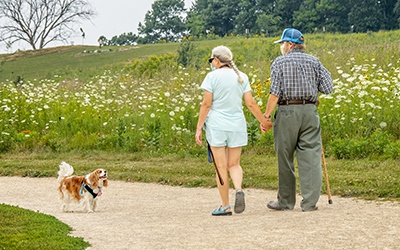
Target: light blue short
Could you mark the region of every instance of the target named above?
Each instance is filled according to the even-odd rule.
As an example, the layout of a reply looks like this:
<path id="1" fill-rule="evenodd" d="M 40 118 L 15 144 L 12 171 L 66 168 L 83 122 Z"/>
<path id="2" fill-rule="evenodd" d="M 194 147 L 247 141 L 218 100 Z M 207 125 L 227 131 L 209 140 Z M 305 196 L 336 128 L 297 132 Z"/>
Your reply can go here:
<path id="1" fill-rule="evenodd" d="M 225 147 L 233 148 L 245 146 L 248 144 L 248 137 L 247 132 L 239 132 L 225 131 L 209 129 L 207 126 L 206 131 L 206 138 L 209 144 L 214 147 L 222 147 L 227 146 Z"/>

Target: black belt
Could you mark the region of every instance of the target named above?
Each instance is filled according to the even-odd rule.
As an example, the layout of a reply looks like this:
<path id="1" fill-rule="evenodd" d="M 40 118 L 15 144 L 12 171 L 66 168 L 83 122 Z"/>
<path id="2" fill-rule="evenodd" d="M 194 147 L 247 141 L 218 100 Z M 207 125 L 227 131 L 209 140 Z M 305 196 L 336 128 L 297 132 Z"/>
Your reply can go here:
<path id="1" fill-rule="evenodd" d="M 284 101 L 279 101 L 278 104 L 281 105 L 298 105 L 313 104 L 315 105 L 316 103 L 311 101 L 305 100 L 300 100 L 294 101 L 282 100 Z"/>

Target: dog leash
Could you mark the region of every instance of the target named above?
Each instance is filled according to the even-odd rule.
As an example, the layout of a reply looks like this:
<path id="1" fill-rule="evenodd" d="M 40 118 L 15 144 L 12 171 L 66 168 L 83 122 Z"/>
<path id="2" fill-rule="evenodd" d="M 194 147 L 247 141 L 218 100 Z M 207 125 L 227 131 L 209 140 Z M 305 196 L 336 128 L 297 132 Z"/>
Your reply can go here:
<path id="1" fill-rule="evenodd" d="M 219 179 L 220 183 L 223 187 L 224 184 L 224 181 L 223 181 L 218 169 L 218 168 L 215 162 L 213 153 L 211 149 L 210 145 L 207 140 L 207 144 L 208 150 L 207 149 L 208 156 L 208 160 L 210 163 L 213 162 L 215 167 L 216 172 Z"/>

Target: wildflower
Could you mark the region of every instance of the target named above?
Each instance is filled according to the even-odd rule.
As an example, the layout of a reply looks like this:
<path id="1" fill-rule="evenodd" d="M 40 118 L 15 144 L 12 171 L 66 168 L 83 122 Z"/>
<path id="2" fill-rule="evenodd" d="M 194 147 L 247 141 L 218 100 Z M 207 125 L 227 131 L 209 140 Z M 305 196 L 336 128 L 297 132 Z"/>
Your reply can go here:
<path id="1" fill-rule="evenodd" d="M 385 128 L 387 125 L 387 123 L 385 122 L 381 122 L 380 125 L 381 128 Z"/>
<path id="2" fill-rule="evenodd" d="M 329 99 L 333 99 L 333 96 L 329 95 L 321 94 L 320 98 Z"/>
<path id="3" fill-rule="evenodd" d="M 155 114 L 153 113 L 151 113 L 150 117 L 153 118 L 155 117 Z"/>
<path id="4" fill-rule="evenodd" d="M 164 94 L 167 98 L 168 96 L 169 98 L 170 94 L 169 92 L 165 92 Z"/>
<path id="5" fill-rule="evenodd" d="M 173 112 L 172 110 L 169 114 L 170 116 L 174 116 L 175 114 L 174 110 Z"/>
<path id="6" fill-rule="evenodd" d="M 347 79 L 348 82 L 352 82 L 357 78 L 355 77 L 350 77 L 348 78 Z"/>

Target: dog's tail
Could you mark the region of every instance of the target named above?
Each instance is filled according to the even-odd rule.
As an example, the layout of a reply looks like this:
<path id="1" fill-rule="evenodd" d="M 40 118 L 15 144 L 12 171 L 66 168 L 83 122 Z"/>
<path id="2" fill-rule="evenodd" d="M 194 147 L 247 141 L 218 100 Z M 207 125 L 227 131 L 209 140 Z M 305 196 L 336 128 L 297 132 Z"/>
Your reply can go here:
<path id="1" fill-rule="evenodd" d="M 70 176 L 73 174 L 74 170 L 72 166 L 67 163 L 63 161 L 59 166 L 60 170 L 58 172 L 58 179 L 59 183 L 60 181 L 63 177 Z"/>

